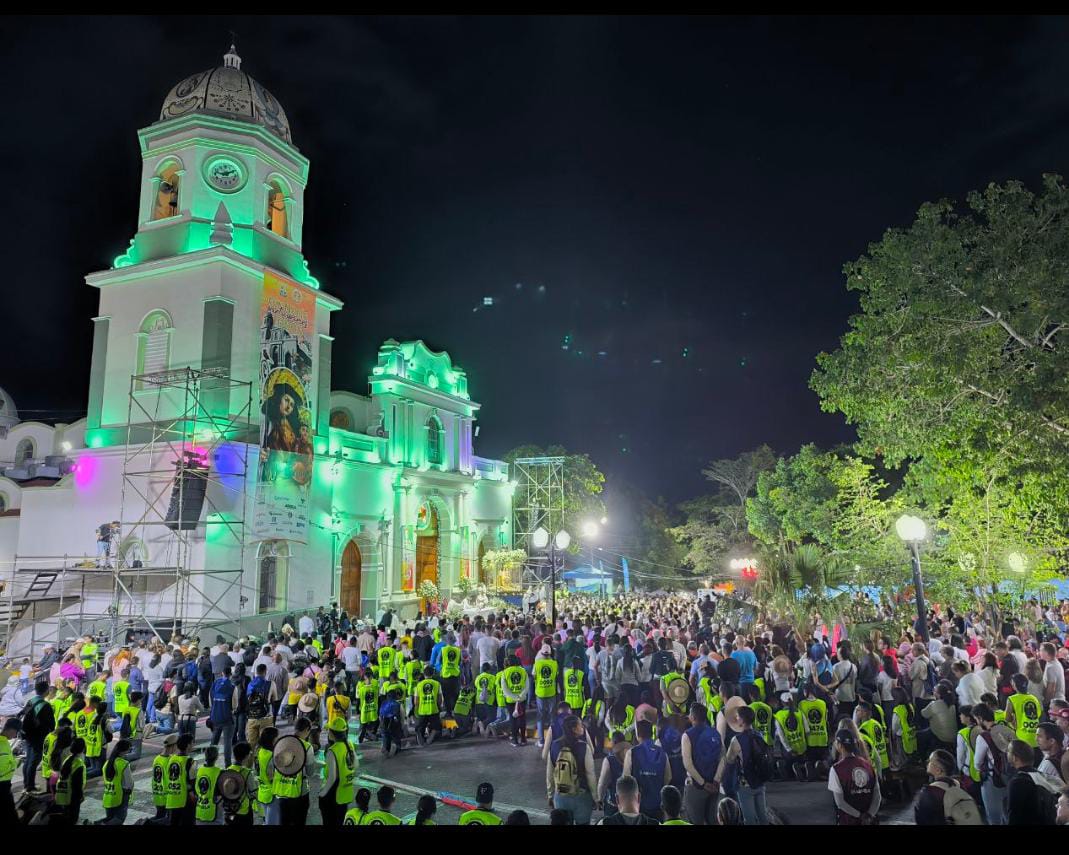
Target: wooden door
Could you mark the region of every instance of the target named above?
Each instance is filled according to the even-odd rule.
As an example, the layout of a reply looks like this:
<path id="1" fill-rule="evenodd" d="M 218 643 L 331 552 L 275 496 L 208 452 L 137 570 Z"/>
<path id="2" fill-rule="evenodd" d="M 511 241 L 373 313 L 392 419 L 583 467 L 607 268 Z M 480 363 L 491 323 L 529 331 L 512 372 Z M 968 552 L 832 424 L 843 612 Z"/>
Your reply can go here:
<path id="1" fill-rule="evenodd" d="M 350 540 L 344 549 L 341 564 L 340 607 L 347 612 L 350 617 L 360 616 L 361 612 L 361 555 L 355 540 Z"/>

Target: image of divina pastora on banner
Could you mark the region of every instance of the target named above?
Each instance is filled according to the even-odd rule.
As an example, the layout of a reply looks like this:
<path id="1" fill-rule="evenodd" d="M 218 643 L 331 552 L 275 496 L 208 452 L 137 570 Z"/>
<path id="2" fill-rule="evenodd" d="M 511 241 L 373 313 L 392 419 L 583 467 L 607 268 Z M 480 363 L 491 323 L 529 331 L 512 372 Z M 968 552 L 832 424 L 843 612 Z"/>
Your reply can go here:
<path id="1" fill-rule="evenodd" d="M 313 342 L 315 334 L 315 292 L 275 274 L 265 271 L 261 316 L 261 413 L 260 454 L 255 491 L 254 530 L 256 536 L 291 540 L 307 544 L 310 492 L 313 469 Z"/>

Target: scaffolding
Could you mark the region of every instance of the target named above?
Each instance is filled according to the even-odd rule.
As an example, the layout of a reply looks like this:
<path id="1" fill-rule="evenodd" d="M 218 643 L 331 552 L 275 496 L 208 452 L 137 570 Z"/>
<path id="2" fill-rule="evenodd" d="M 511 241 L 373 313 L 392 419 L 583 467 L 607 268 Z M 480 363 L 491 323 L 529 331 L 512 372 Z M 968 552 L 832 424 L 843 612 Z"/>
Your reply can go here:
<path id="1" fill-rule="evenodd" d="M 111 616 L 113 638 L 119 634 L 120 625 L 145 629 L 162 639 L 161 628 L 188 635 L 213 624 L 235 622 L 235 615 L 220 606 L 237 585 L 239 593 L 236 619 L 239 629 L 245 601 L 244 571 L 247 543 L 246 523 L 250 444 L 257 442 L 252 409 L 252 382 L 232 379 L 226 370 L 184 368 L 131 377 L 122 477 L 119 548 L 114 564 Z M 197 566 L 196 543 L 212 533 L 214 554 L 221 556 L 229 551 L 237 560 L 224 562 L 228 566 Z M 158 592 L 138 583 L 152 574 L 162 575 L 165 584 Z M 143 554 L 150 543 L 160 556 L 155 567 L 144 568 Z M 222 583 L 212 592 L 204 590 L 215 576 Z M 168 607 L 161 595 L 166 589 Z"/>
<path id="2" fill-rule="evenodd" d="M 544 528 L 551 538 L 564 526 L 565 491 L 564 456 L 519 458 L 511 465 L 518 484 L 514 493 L 513 516 L 514 549 L 523 549 L 529 557 L 524 565 L 521 585 L 525 588 L 543 583 L 549 575 L 548 558 L 542 554 L 532 554 L 531 535 L 540 528 Z"/>

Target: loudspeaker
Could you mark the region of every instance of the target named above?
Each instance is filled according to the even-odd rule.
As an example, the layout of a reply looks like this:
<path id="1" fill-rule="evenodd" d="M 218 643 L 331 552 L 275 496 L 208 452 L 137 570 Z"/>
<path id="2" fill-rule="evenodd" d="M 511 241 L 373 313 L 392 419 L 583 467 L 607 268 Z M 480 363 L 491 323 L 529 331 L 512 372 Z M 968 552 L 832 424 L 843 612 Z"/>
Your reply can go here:
<path id="1" fill-rule="evenodd" d="M 172 489 L 166 521 L 167 527 L 174 531 L 196 529 L 204 504 L 207 482 L 208 467 L 197 465 L 196 457 L 194 465 L 181 468 L 176 478 Z"/>

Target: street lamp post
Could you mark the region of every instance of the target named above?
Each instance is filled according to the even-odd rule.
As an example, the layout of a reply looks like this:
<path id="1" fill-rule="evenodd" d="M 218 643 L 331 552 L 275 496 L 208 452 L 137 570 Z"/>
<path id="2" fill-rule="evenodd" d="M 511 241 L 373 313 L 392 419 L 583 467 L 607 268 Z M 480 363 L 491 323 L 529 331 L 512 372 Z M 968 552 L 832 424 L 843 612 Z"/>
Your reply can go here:
<path id="1" fill-rule="evenodd" d="M 556 631 L 556 599 L 555 594 L 557 563 L 557 550 L 565 551 L 570 544 L 571 538 L 568 532 L 562 529 L 551 539 L 548 531 L 544 527 L 540 527 L 531 534 L 531 543 L 535 548 L 540 550 L 548 548 L 548 555 L 550 563 L 550 585 L 548 593 L 551 623 L 551 633 Z"/>
<path id="2" fill-rule="evenodd" d="M 930 640 L 927 622 L 919 550 L 919 544 L 926 536 L 926 526 L 923 520 L 917 517 L 909 515 L 903 515 L 896 522 L 896 531 L 898 535 L 910 548 L 914 588 L 916 593 L 916 603 L 918 619 L 918 628 L 926 645 Z"/>

